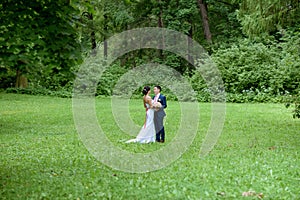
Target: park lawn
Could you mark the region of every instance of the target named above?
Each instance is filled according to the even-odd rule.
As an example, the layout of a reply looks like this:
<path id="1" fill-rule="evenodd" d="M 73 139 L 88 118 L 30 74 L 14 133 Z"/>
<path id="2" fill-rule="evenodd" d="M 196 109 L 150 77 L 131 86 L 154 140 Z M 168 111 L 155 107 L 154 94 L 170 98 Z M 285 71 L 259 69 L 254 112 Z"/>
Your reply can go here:
<path id="1" fill-rule="evenodd" d="M 281 104 L 226 104 L 226 119 L 223 131 L 214 149 L 206 157 L 199 157 L 199 151 L 210 121 L 210 103 L 199 103 L 200 113 L 199 128 L 196 137 L 191 145 L 183 155 L 170 165 L 160 170 L 147 173 L 129 173 L 116 170 L 109 167 L 96 160 L 88 151 L 80 139 L 74 125 L 71 99 L 11 94 L 1 93 L 0 98 L 0 195 L 1 199 L 234 199 L 238 198 L 245 199 L 242 194 L 251 191 L 249 199 L 300 199 L 300 163 L 299 158 L 300 142 L 300 120 L 292 118 L 291 110 L 287 109 Z M 165 144 L 135 144 L 125 145 L 123 141 L 133 137 L 119 129 L 110 111 L 111 105 L 110 98 L 96 98 L 96 107 L 98 120 L 107 136 L 113 144 L 128 151 L 143 153 L 155 151 L 170 144 L 175 135 L 180 123 L 180 108 L 178 102 L 168 101 L 167 116 L 165 123 L 167 140 Z M 135 132 L 143 123 L 145 113 L 140 100 L 131 100 L 129 105 L 130 115 L 136 124 Z"/>

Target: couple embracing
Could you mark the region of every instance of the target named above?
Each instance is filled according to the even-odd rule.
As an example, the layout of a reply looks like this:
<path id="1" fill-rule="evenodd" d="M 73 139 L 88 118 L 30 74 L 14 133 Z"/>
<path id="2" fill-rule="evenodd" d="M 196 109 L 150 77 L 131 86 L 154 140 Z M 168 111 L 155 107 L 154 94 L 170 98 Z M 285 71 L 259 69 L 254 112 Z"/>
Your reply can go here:
<path id="1" fill-rule="evenodd" d="M 146 115 L 144 124 L 136 138 L 126 141 L 126 143 L 136 142 L 138 143 L 142 143 L 159 142 L 164 143 L 165 139 L 165 132 L 163 122 L 163 120 L 166 115 L 165 111 L 163 110 L 167 107 L 167 103 L 166 98 L 164 95 L 160 94 L 162 88 L 158 85 L 153 88 L 153 89 L 155 96 L 154 95 L 152 99 L 150 95 L 151 91 L 151 87 L 147 86 L 144 87 L 142 92 L 144 96 L 143 95 L 143 100 L 144 106 L 146 110 Z"/>

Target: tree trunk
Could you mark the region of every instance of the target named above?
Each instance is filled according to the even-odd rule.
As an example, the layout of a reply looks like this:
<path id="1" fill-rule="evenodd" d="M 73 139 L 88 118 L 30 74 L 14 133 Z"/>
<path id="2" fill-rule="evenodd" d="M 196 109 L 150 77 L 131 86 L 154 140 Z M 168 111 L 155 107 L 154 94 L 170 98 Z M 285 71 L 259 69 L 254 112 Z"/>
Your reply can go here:
<path id="1" fill-rule="evenodd" d="M 106 14 L 104 14 L 104 50 L 103 54 L 104 52 L 104 57 L 107 58 L 108 46 L 106 39 L 107 39 L 106 36 L 108 29 L 107 24 L 107 20 L 108 18 Z"/>
<path id="2" fill-rule="evenodd" d="M 158 19 L 158 26 L 159 28 L 163 28 L 164 27 L 163 22 L 162 15 L 163 17 L 163 8 L 161 4 L 161 0 L 158 0 L 159 7 L 160 9 Z M 163 59 L 163 55 L 164 41 L 164 37 L 162 34 L 162 41 L 163 42 L 159 43 L 159 47 L 158 52 L 160 58 Z M 162 33 L 163 35 L 163 32 Z"/>
<path id="3" fill-rule="evenodd" d="M 96 40 L 95 36 L 94 25 L 92 26 L 91 37 L 92 52 L 93 55 L 96 55 L 97 51 L 96 53 Z M 93 15 L 91 12 L 90 17 L 90 19 L 92 22 L 93 23 Z"/>
<path id="4" fill-rule="evenodd" d="M 96 55 L 96 41 L 94 28 L 93 23 L 93 14 L 88 12 L 84 12 L 83 11 L 82 16 L 84 16 L 89 20 L 90 20 L 92 24 L 92 28 L 90 36 L 91 42 L 92 51 L 92 55 Z"/>
<path id="5" fill-rule="evenodd" d="M 28 82 L 27 78 L 23 75 L 22 74 L 20 70 L 17 70 L 16 73 L 16 82 L 15 87 L 18 88 L 27 88 L 28 86 Z"/>
<path id="6" fill-rule="evenodd" d="M 188 46 L 187 59 L 193 66 L 194 64 L 194 62 L 192 54 L 193 54 L 193 50 L 192 51 L 191 53 L 191 49 L 193 49 L 193 44 L 192 42 L 193 34 L 193 25 L 192 21 L 190 21 L 190 25 L 191 25 L 190 29 L 188 33 L 188 42 L 187 40 Z"/>
<path id="7" fill-rule="evenodd" d="M 210 31 L 208 18 L 207 9 L 207 3 L 206 5 L 205 0 L 197 0 L 198 6 L 201 14 L 203 26 L 204 32 L 205 37 L 208 43 L 211 44 L 212 42 L 212 36 Z"/>

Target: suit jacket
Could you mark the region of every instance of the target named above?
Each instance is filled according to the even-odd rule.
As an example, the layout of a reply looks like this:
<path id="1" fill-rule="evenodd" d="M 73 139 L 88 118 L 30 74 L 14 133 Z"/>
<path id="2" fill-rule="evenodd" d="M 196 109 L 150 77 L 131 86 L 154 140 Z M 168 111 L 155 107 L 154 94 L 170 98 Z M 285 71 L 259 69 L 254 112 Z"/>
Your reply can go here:
<path id="1" fill-rule="evenodd" d="M 157 100 L 158 103 L 159 101 L 162 105 L 162 108 L 155 112 L 156 115 L 160 117 L 164 117 L 166 114 L 164 110 L 166 107 L 167 109 L 167 104 L 166 97 L 164 95 L 160 94 Z M 156 96 L 153 96 L 153 100 L 155 97 Z"/>

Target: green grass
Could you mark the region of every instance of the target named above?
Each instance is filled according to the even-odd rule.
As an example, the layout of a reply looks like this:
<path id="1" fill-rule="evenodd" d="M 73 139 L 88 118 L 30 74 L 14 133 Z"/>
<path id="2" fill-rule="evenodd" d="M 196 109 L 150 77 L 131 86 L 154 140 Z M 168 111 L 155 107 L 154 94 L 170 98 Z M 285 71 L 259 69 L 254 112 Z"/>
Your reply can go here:
<path id="1" fill-rule="evenodd" d="M 72 100 L 52 97 L 44 97 L 10 94 L 0 94 L 0 195 L 1 199 L 234 199 L 238 198 L 243 199 L 242 193 L 248 191 L 254 191 L 258 194 L 263 193 L 263 199 L 300 199 L 300 163 L 299 158 L 300 142 L 300 119 L 292 119 L 291 110 L 286 109 L 282 104 L 227 104 L 226 120 L 222 134 L 212 152 L 204 158 L 199 158 L 199 151 L 210 121 L 210 104 L 200 104 L 200 115 L 199 130 L 195 139 L 187 151 L 178 159 L 166 168 L 148 173 L 128 173 L 115 170 L 100 163 L 86 150 L 75 129 L 72 112 Z M 166 125 L 167 142 L 163 144 L 134 144 L 126 145 L 122 142 L 133 137 L 120 130 L 115 122 L 110 110 L 110 98 L 101 98 L 96 100 L 97 117 L 108 138 L 117 146 L 126 150 L 136 152 L 151 152 L 167 146 L 175 136 L 180 120 L 180 112 L 178 102 L 168 102 Z M 141 126 L 143 122 L 144 110 L 140 100 L 130 100 L 130 114 L 136 124 Z M 257 199 L 259 195 L 254 195 L 248 199 Z"/>

